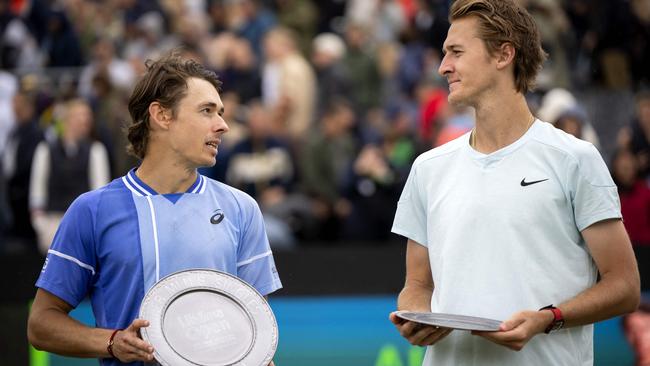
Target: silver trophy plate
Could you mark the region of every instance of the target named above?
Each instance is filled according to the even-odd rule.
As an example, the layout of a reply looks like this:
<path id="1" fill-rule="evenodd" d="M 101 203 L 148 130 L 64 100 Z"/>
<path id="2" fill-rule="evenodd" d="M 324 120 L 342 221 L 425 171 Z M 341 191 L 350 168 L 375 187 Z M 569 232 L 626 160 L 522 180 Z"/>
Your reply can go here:
<path id="1" fill-rule="evenodd" d="M 150 321 L 150 326 L 140 330 L 142 338 L 153 345 L 155 358 L 161 365 L 172 366 L 265 366 L 270 363 L 277 348 L 278 338 L 278 327 L 272 311 L 267 301 L 253 287 L 236 277 L 220 271 L 205 269 L 193 269 L 174 273 L 160 280 L 145 295 L 140 308 L 139 318 Z"/>
<path id="2" fill-rule="evenodd" d="M 453 329 L 484 331 L 498 331 L 501 323 L 501 321 L 490 319 L 470 316 L 442 313 L 398 311 L 396 314 L 400 318 L 418 323 Z"/>

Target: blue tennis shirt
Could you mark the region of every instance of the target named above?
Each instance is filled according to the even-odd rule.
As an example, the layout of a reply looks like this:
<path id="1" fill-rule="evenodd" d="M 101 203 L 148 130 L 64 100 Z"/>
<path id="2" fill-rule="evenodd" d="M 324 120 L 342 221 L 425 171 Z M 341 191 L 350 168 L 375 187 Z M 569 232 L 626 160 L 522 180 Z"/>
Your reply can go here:
<path id="1" fill-rule="evenodd" d="M 79 196 L 67 211 L 54 238 L 36 286 L 53 294 L 75 307 L 86 297 L 90 297 L 97 327 L 114 329 L 127 327 L 138 315 L 141 302 L 147 290 L 163 277 L 178 271 L 193 268 L 208 268 L 223 271 L 237 276 L 255 287 L 264 296 L 282 287 L 265 231 L 262 215 L 255 200 L 239 190 L 200 175 L 186 193 L 161 195 L 141 181 L 133 170 L 123 177 L 115 180 L 106 186 Z M 116 360 L 102 360 L 104 364 L 121 364 Z"/>

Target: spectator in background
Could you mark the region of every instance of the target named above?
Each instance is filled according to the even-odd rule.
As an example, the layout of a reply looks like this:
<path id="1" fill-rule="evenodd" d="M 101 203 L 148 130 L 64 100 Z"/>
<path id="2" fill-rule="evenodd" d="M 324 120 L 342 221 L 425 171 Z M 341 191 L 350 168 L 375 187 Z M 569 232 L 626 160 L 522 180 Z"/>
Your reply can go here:
<path id="1" fill-rule="evenodd" d="M 636 116 L 629 126 L 620 130 L 618 138 L 618 143 L 620 147 L 630 149 L 637 157 L 639 161 L 639 168 L 641 177 L 645 179 L 650 179 L 650 90 L 642 90 L 637 94 L 636 103 Z"/>
<path id="2" fill-rule="evenodd" d="M 26 24 L 23 18 L 16 16 L 3 17 L 1 8 L 0 11 L 0 65 L 8 69 L 17 69 L 22 70 L 31 68 L 36 69 L 40 67 L 43 60 L 42 52 L 38 48 L 37 43 Z M 4 20 L 8 23 L 3 24 Z"/>
<path id="3" fill-rule="evenodd" d="M 579 139 L 585 139 L 583 135 L 584 126 L 587 122 L 587 117 L 586 113 L 582 108 L 578 106 L 574 106 L 566 110 L 560 114 L 554 122 L 554 126 L 570 134 Z"/>
<path id="4" fill-rule="evenodd" d="M 403 57 L 403 48 L 398 42 L 384 42 L 379 44 L 376 49 L 376 53 L 377 69 L 381 78 L 380 105 L 386 107 L 391 107 L 395 105 L 407 102 L 408 98 L 406 94 L 411 91 L 404 92 L 404 81 L 400 72 L 401 61 Z"/>
<path id="5" fill-rule="evenodd" d="M 226 182 L 230 185 L 243 191 L 256 198 L 262 207 L 276 203 L 282 199 L 290 189 L 294 181 L 295 170 L 289 148 L 285 143 L 273 136 L 272 126 L 269 122 L 269 115 L 263 104 L 258 101 L 251 101 L 247 106 L 247 116 L 246 120 L 249 134 L 232 148 L 227 165 Z"/>
<path id="6" fill-rule="evenodd" d="M 245 104 L 254 99 L 259 99 L 261 96 L 261 75 L 259 69 L 259 63 L 256 55 L 251 47 L 251 43 L 245 38 L 239 37 L 233 37 L 230 41 L 225 49 L 215 49 L 215 52 L 224 52 L 225 56 L 224 65 L 219 74 L 224 83 L 223 91 L 226 93 L 233 92 L 240 98 L 240 102 Z"/>
<path id="7" fill-rule="evenodd" d="M 264 39 L 264 51 L 266 59 L 262 75 L 262 95 L 264 104 L 270 108 L 273 119 L 273 123 L 277 128 L 278 133 L 286 136 L 294 143 L 298 143 L 306 137 L 312 125 L 314 110 L 316 87 L 316 80 L 313 70 L 307 61 L 298 51 L 293 33 L 287 28 L 275 28 L 267 33 Z"/>
<path id="8" fill-rule="evenodd" d="M 0 68 L 0 154 L 4 152 L 8 138 L 15 123 L 14 110 L 12 104 L 13 98 L 18 89 L 18 82 L 16 77 L 12 74 Z"/>
<path id="9" fill-rule="evenodd" d="M 230 30 L 230 15 L 229 6 L 234 4 L 231 2 L 226 2 L 222 0 L 206 0 L 206 10 L 207 14 L 210 19 L 210 27 L 209 31 L 213 34 L 218 34 Z"/>
<path id="10" fill-rule="evenodd" d="M 355 119 L 355 115 L 351 105 L 342 99 L 334 99 L 325 109 L 324 113 L 318 123 L 318 127 L 305 142 L 299 154 L 302 189 L 304 193 L 311 197 L 314 216 L 319 218 L 322 225 L 321 238 L 337 239 L 339 235 L 341 222 L 350 214 L 350 202 L 341 195 L 348 184 L 349 172 L 356 155 L 356 144 L 351 132 Z"/>
<path id="11" fill-rule="evenodd" d="M 625 315 L 622 319 L 623 332 L 633 351 L 635 356 L 635 361 L 634 366 L 650 366 L 650 303 L 642 303 L 635 312 Z"/>
<path id="12" fill-rule="evenodd" d="M 346 16 L 346 20 L 356 24 L 363 25 L 368 29 L 369 41 L 373 44 L 396 41 L 400 33 L 405 27 L 407 23 L 406 17 L 400 2 L 393 0 L 351 0 L 347 2 Z"/>
<path id="13" fill-rule="evenodd" d="M 322 33 L 314 38 L 311 59 L 313 65 L 316 73 L 317 80 L 316 117 L 321 116 L 324 111 L 325 106 L 329 105 L 332 98 L 341 97 L 348 98 L 350 87 L 349 78 L 343 65 L 342 60 L 346 52 L 345 44 L 339 36 L 333 33 Z"/>
<path id="14" fill-rule="evenodd" d="M 197 61 L 202 62 L 205 57 L 206 47 L 210 39 L 209 26 L 209 18 L 204 13 L 194 14 L 187 14 L 183 13 L 174 18 L 173 21 L 174 33 L 178 35 L 178 43 L 186 50 L 190 50 L 197 53 L 200 57 L 200 59 L 194 59 Z"/>
<path id="15" fill-rule="evenodd" d="M 348 216 L 345 221 L 344 233 L 343 235 L 346 240 L 363 241 L 374 243 L 386 241 L 390 236 L 390 229 L 396 204 L 403 182 L 400 181 L 400 176 L 390 164 L 388 153 L 391 146 L 387 142 L 386 146 L 380 145 L 368 144 L 363 147 L 353 163 L 351 180 L 346 198 L 350 201 L 351 208 Z"/>
<path id="16" fill-rule="evenodd" d="M 633 21 L 633 17 L 629 1 L 623 0 L 613 0 L 609 1 L 590 1 L 591 5 L 597 9 L 596 38 L 596 44 L 592 55 L 593 61 L 592 67 L 595 71 L 595 79 L 608 89 L 621 90 L 630 88 L 633 83 L 630 68 L 630 61 L 628 51 L 633 40 L 631 32 Z"/>
<path id="17" fill-rule="evenodd" d="M 567 49 L 570 43 L 572 34 L 569 20 L 563 8 L 561 3 L 555 0 L 519 0 L 522 6 L 528 10 L 538 26 L 542 41 L 543 49 L 548 53 L 548 57 L 538 76 L 537 82 L 540 88 L 547 89 L 555 87 L 570 88 L 571 82 L 568 65 L 568 58 Z"/>
<path id="18" fill-rule="evenodd" d="M 116 0 L 114 1 L 117 6 L 118 14 L 122 16 L 123 22 L 128 29 L 139 19 L 145 14 L 151 12 L 157 12 L 161 14 L 165 14 L 161 5 L 161 1 L 157 0 Z"/>
<path id="19" fill-rule="evenodd" d="M 448 112 L 447 93 L 430 80 L 426 79 L 419 82 L 415 90 L 415 96 L 419 106 L 418 134 L 419 140 L 422 144 L 425 151 L 435 146 L 439 136 L 444 126 L 446 117 Z"/>
<path id="20" fill-rule="evenodd" d="M 617 185 L 621 204 L 621 209 L 625 226 L 633 244 L 637 246 L 650 246 L 650 188 L 647 181 L 641 178 L 639 174 L 639 163 L 635 154 L 628 150 L 624 149 L 620 149 L 613 156 L 611 167 L 614 180 Z"/>
<path id="21" fill-rule="evenodd" d="M 262 45 L 265 34 L 276 26 L 277 22 L 275 14 L 262 4 L 262 0 L 242 0 L 241 4 L 243 19 L 241 23 L 235 30 L 236 33 L 250 42 L 253 51 L 257 59 L 262 58 Z"/>
<path id="22" fill-rule="evenodd" d="M 368 30 L 364 25 L 348 22 L 345 26 L 345 39 L 347 47 L 347 51 L 343 59 L 343 63 L 346 73 L 349 77 L 350 92 L 350 99 L 357 115 L 363 117 L 369 109 L 376 107 L 380 104 L 381 90 L 381 77 L 373 51 L 367 49 Z"/>
<path id="23" fill-rule="evenodd" d="M 229 154 L 226 171 L 226 183 L 247 193 L 256 199 L 263 213 L 270 242 L 272 247 L 286 247 L 292 245 L 294 240 L 286 219 L 290 213 L 281 213 L 278 208 L 292 194 L 296 171 L 291 153 L 290 147 L 281 140 L 273 136 L 269 113 L 261 102 L 254 100 L 247 105 L 247 121 L 248 132 L 247 136 L 233 147 Z"/>
<path id="24" fill-rule="evenodd" d="M 36 148 L 43 139 L 43 133 L 39 127 L 35 110 L 35 100 L 31 95 L 21 91 L 15 95 L 13 107 L 16 118 L 16 125 L 10 135 L 9 142 L 3 156 L 4 170 L 10 207 L 13 218 L 13 225 L 8 235 L 12 240 L 17 241 L 24 245 L 32 245 L 36 238 L 31 222 L 29 206 L 29 190 L 32 162 Z"/>
<path id="25" fill-rule="evenodd" d="M 0 159 L 0 243 L 2 243 L 0 246 L 0 253 L 3 253 L 10 249 L 7 248 L 8 241 L 6 238 L 7 232 L 11 227 L 13 221 L 7 199 L 8 198 L 5 178 L 4 177 L 4 172 L 3 163 Z"/>
<path id="26" fill-rule="evenodd" d="M 97 41 L 93 48 L 93 58 L 82 70 L 79 81 L 78 92 L 80 96 L 90 99 L 94 97 L 93 92 L 93 80 L 97 74 L 104 73 L 107 75 L 112 86 L 122 92 L 129 91 L 132 87 L 135 80 L 135 72 L 129 63 L 119 58 L 115 53 L 114 45 L 112 40 L 106 38 L 102 38 Z"/>
<path id="27" fill-rule="evenodd" d="M 592 76 L 592 54 L 596 45 L 597 37 L 597 3 L 589 0 L 568 0 L 565 7 L 567 16 L 571 24 L 573 40 L 571 42 L 574 46 L 568 49 L 569 63 L 569 67 L 571 70 L 571 77 L 572 85 L 581 89 L 586 87 L 591 82 Z"/>
<path id="28" fill-rule="evenodd" d="M 580 139 L 587 141 L 591 143 L 598 148 L 600 147 L 598 135 L 593 127 L 587 119 L 586 113 L 582 113 L 583 109 L 573 94 L 567 90 L 562 88 L 555 88 L 545 93 L 542 99 L 541 105 L 537 112 L 540 119 L 555 125 L 563 114 L 567 113 L 575 118 L 580 118 L 581 125 L 580 128 Z"/>
<path id="29" fill-rule="evenodd" d="M 631 38 L 629 42 L 629 49 L 630 67 L 635 89 L 642 87 L 650 87 L 650 52 L 650 48 L 647 43 L 650 38 L 650 1 L 644 0 L 633 0 L 629 2 L 632 10 L 632 21 L 630 34 Z"/>
<path id="30" fill-rule="evenodd" d="M 441 126 L 437 134 L 436 140 L 434 142 L 434 146 L 440 146 L 457 138 L 470 131 L 475 125 L 475 110 L 470 107 L 454 105 L 447 105 L 447 107 L 442 115 L 439 122 Z"/>
<path id="31" fill-rule="evenodd" d="M 90 190 L 98 188 L 108 183 L 110 178 L 110 167 L 106 149 L 102 144 L 91 140 L 91 132 L 93 125 L 92 111 L 87 103 L 79 98 L 65 103 L 63 114 L 61 118 L 61 135 L 56 140 L 41 142 L 36 149 L 32 166 L 29 188 L 29 203 L 32 222 L 38 238 L 38 248 L 44 256 L 47 252 L 64 213 L 72 202 L 79 195 Z"/>
<path id="32" fill-rule="evenodd" d="M 74 67 L 83 65 L 83 57 L 78 36 L 67 15 L 62 10 L 51 10 L 48 15 L 47 20 L 47 32 L 41 43 L 41 47 L 45 52 L 47 59 L 47 66 L 52 67 Z"/>
<path id="33" fill-rule="evenodd" d="M 295 41 L 297 49 L 304 55 L 308 55 L 310 51 L 312 39 L 316 33 L 316 29 L 318 14 L 313 0 L 274 0 L 275 8 L 279 25 L 288 29 L 292 30 L 295 35 Z"/>
<path id="34" fill-rule="evenodd" d="M 152 11 L 144 14 L 137 19 L 132 27 L 130 37 L 126 39 L 123 55 L 125 60 L 140 64 L 140 60 L 154 59 L 174 48 L 179 42 L 178 38 L 171 34 L 167 34 L 164 27 L 165 25 L 163 16 L 158 12 Z"/>
<path id="35" fill-rule="evenodd" d="M 111 176 L 116 177 L 124 175 L 132 166 L 136 164 L 136 160 L 126 152 L 127 139 L 124 132 L 125 124 L 124 117 L 128 112 L 127 106 L 123 94 L 112 85 L 109 77 L 106 72 L 99 72 L 93 79 L 93 98 L 91 98 L 90 104 L 93 110 L 94 120 L 94 129 L 98 138 L 104 145 L 108 151 L 109 160 L 111 164 Z"/>

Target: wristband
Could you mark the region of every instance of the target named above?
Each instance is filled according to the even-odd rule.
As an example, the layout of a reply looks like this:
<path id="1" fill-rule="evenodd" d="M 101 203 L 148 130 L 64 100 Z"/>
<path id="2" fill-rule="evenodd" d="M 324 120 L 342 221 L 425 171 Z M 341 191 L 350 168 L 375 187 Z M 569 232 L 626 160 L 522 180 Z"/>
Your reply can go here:
<path id="1" fill-rule="evenodd" d="M 114 338 L 117 333 L 118 332 L 122 330 L 123 329 L 118 329 L 114 330 L 109 339 L 107 343 L 107 351 L 112 358 L 116 358 L 116 357 L 113 352 Z"/>
<path id="2" fill-rule="evenodd" d="M 544 331 L 544 333 L 548 334 L 554 331 L 561 329 L 564 325 L 565 321 L 562 312 L 556 307 L 552 305 L 547 305 L 539 310 L 550 310 L 553 314 L 554 318 L 552 322 L 548 325 Z"/>

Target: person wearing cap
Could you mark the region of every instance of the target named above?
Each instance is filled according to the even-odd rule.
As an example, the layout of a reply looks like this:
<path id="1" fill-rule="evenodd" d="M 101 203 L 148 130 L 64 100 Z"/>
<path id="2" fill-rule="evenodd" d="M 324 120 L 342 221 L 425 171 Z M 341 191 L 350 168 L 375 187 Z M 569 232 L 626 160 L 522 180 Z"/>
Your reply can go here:
<path id="1" fill-rule="evenodd" d="M 153 361 L 154 347 L 140 338 L 139 331 L 155 319 L 137 319 L 144 294 L 165 276 L 184 270 L 198 268 L 219 270 L 238 277 L 252 286 L 263 296 L 281 288 L 259 206 L 250 196 L 231 187 L 198 174 L 198 167 L 214 165 L 223 134 L 228 133 L 228 125 L 223 118 L 224 106 L 218 91 L 220 83 L 215 74 L 194 61 L 186 61 L 173 54 L 153 62 L 147 62 L 147 71 L 135 88 L 128 103 L 132 121 L 128 129 L 129 148 L 141 161 L 140 165 L 107 185 L 79 196 L 68 209 L 55 236 L 36 284 L 38 288 L 28 321 L 28 339 L 35 348 L 67 356 L 100 358 L 100 365 L 141 365 Z M 71 318 L 68 313 L 89 295 L 97 327 L 86 326 Z"/>
<path id="2" fill-rule="evenodd" d="M 602 158 L 592 144 L 577 139 L 534 117 L 527 105 L 525 95 L 531 88 L 545 57 L 536 25 L 530 15 L 513 0 L 456 0 L 449 11 L 451 24 L 444 46 L 445 54 L 438 71 L 449 82 L 449 104 L 470 106 L 475 109 L 476 123 L 473 130 L 455 140 L 420 155 L 414 163 L 398 204 L 392 231 L 407 238 L 405 285 L 398 298 L 397 310 L 462 315 L 499 320 L 495 331 L 458 331 L 448 327 L 428 325 L 401 319 L 395 311 L 388 316 L 403 337 L 413 344 L 427 346 L 423 365 L 471 365 L 584 366 L 593 364 L 593 323 L 632 311 L 638 306 L 640 295 L 639 274 L 630 242 L 622 222 L 617 189 Z"/>

